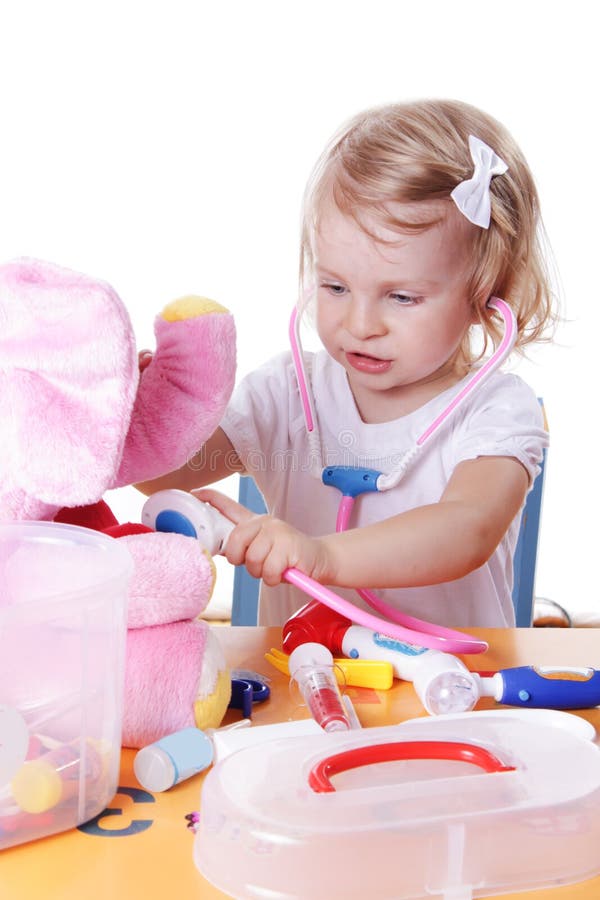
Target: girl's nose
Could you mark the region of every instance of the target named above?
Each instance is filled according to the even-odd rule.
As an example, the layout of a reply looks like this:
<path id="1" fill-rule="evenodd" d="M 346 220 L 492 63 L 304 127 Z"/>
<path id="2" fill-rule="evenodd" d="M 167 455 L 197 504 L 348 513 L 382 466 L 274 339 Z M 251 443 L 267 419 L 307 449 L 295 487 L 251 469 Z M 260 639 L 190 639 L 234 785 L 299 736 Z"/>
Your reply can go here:
<path id="1" fill-rule="evenodd" d="M 385 325 L 379 309 L 377 303 L 368 298 L 352 297 L 347 307 L 344 325 L 349 333 L 355 338 L 361 340 L 380 335 L 385 332 Z"/>

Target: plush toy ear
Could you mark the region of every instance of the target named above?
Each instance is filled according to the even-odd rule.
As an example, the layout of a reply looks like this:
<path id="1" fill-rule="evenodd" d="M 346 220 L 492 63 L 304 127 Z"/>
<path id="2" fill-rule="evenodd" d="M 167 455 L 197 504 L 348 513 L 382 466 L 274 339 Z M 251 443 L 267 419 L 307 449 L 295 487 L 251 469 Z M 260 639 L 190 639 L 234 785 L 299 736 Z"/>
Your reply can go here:
<path id="1" fill-rule="evenodd" d="M 0 494 L 19 490 L 50 504 L 73 506 L 94 502 L 102 495 L 119 466 L 138 381 L 137 357 L 131 324 L 123 304 L 109 285 L 49 263 L 23 258 L 0 267 L 0 418 L 3 434 L 0 444 Z"/>

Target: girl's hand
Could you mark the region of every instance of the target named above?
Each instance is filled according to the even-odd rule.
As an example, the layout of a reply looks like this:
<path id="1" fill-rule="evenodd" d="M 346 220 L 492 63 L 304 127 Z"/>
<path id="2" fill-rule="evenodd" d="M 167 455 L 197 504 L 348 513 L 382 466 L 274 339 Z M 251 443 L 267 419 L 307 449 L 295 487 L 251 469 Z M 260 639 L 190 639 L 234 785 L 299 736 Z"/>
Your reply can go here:
<path id="1" fill-rule="evenodd" d="M 284 522 L 269 515 L 256 515 L 229 497 L 214 490 L 199 490 L 192 493 L 202 501 L 210 503 L 231 521 L 235 523 L 235 527 L 227 539 L 224 554 L 232 565 L 244 564 L 252 576 L 263 579 L 267 585 L 272 586 L 279 584 L 286 569 L 290 567 L 297 567 L 300 571 L 316 580 L 327 583 L 330 562 L 325 544 L 322 540 L 308 536 Z"/>

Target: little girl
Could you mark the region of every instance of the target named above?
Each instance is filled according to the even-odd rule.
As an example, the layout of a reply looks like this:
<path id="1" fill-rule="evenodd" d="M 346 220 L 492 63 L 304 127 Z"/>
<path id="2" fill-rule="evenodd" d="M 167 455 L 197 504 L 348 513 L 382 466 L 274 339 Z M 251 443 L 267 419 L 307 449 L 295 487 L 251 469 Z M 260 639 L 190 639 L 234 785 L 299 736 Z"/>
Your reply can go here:
<path id="1" fill-rule="evenodd" d="M 292 565 L 360 605 L 353 588 L 368 587 L 401 611 L 436 623 L 460 627 L 513 625 L 512 561 L 524 499 L 537 474 L 547 438 L 539 405 L 532 390 L 514 374 L 493 373 L 457 408 L 391 490 L 365 493 L 357 499 L 348 531 L 334 533 L 340 494 L 315 476 L 315 469 L 343 464 L 390 473 L 476 371 L 487 348 L 499 343 L 501 319 L 490 298 L 503 298 L 517 317 L 517 349 L 542 337 L 553 318 L 550 291 L 538 238 L 541 226 L 536 188 L 523 156 L 506 130 L 484 112 L 459 102 L 425 101 L 371 109 L 355 117 L 334 139 L 317 164 L 306 190 L 302 230 L 300 312 L 308 299 L 325 350 L 305 357 L 319 444 L 307 437 L 302 400 L 290 354 L 282 354 L 245 378 L 236 391 L 220 428 L 187 466 L 140 488 L 147 492 L 172 486 L 192 490 L 238 470 L 253 475 L 272 515 L 255 516 L 215 490 L 197 492 L 237 524 L 226 545 L 227 559 L 263 579 L 259 624 L 280 625 L 308 599 L 280 577 Z"/>

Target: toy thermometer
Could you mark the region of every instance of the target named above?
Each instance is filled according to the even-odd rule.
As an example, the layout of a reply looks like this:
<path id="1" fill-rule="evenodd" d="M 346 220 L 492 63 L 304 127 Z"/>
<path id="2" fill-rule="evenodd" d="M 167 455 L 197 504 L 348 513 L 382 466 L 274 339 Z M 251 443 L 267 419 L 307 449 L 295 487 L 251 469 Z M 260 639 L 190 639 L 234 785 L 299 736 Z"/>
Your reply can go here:
<path id="1" fill-rule="evenodd" d="M 537 708 L 570 709 L 581 709 L 594 707 L 600 705 L 600 672 L 592 668 L 544 667 L 523 666 L 502 670 L 490 677 L 477 676 L 481 696 L 492 696 L 496 701 L 507 705 Z"/>

